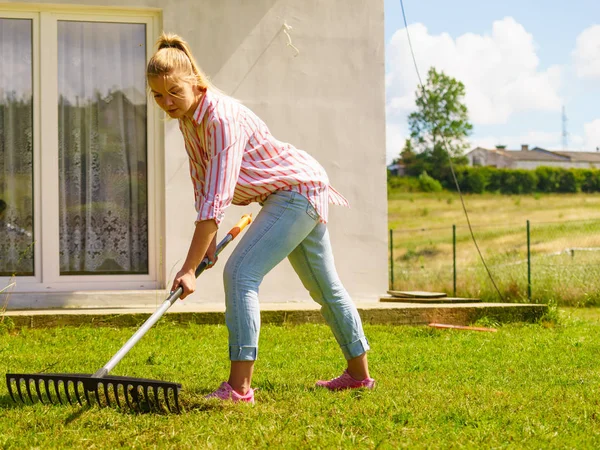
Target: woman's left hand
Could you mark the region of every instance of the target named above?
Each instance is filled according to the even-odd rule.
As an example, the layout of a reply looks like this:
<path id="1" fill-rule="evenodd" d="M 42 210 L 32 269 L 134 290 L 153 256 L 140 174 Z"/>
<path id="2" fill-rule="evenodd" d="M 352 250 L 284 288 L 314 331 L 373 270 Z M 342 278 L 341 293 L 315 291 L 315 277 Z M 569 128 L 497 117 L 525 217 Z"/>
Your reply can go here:
<path id="1" fill-rule="evenodd" d="M 218 260 L 218 256 L 216 256 L 217 240 L 217 236 L 215 233 L 215 235 L 209 246 L 205 255 L 205 257 L 209 260 L 209 264 L 207 265 L 206 269 L 208 269 L 212 268 L 217 261 Z"/>

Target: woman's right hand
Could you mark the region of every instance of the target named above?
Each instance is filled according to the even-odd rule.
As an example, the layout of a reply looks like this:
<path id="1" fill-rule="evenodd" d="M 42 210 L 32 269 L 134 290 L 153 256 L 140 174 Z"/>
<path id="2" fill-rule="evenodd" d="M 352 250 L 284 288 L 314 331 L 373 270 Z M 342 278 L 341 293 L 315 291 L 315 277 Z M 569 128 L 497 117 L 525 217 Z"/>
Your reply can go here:
<path id="1" fill-rule="evenodd" d="M 196 287 L 196 283 L 195 270 L 185 270 L 181 269 L 177 274 L 172 284 L 171 293 L 181 286 L 183 290 L 183 292 L 179 298 L 182 300 L 195 291 Z"/>

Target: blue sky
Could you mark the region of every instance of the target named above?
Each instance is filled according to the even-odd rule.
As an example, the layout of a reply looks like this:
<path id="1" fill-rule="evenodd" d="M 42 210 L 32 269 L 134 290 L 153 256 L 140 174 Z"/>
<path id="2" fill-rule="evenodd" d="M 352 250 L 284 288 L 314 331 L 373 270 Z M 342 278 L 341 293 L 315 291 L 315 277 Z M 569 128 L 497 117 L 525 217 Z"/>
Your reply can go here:
<path id="1" fill-rule="evenodd" d="M 568 149 L 594 151 L 600 142 L 600 0 L 574 0 L 570 2 L 551 0 L 506 0 L 499 2 L 480 0 L 403 0 L 415 56 L 423 79 L 429 66 L 434 66 L 465 83 L 470 117 L 475 129 L 469 140 L 472 147 L 479 145 L 486 147 L 502 144 L 516 150 L 523 144 L 558 150 L 562 148 L 562 106 L 567 112 Z M 417 86 L 415 71 L 409 56 L 406 35 L 399 0 L 385 0 L 387 147 L 387 162 L 398 155 L 408 134 L 406 117 L 414 108 L 414 92 Z"/>

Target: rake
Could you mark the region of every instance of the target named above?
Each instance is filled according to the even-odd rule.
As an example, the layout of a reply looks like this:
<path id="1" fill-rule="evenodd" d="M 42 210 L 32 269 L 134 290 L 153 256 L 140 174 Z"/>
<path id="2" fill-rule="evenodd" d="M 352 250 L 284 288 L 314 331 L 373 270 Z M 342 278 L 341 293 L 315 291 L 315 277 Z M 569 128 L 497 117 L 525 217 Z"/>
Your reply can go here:
<path id="1" fill-rule="evenodd" d="M 111 406 L 130 409 L 139 412 L 161 411 L 179 413 L 181 409 L 179 403 L 179 394 L 182 384 L 157 380 L 108 375 L 129 351 L 177 300 L 184 291 L 180 285 L 144 323 L 117 353 L 101 368 L 93 374 L 65 373 L 6 374 L 6 380 L 9 393 L 14 403 L 19 403 L 18 398 L 24 404 L 34 403 L 38 400 L 44 404 L 68 404 Z M 216 255 L 238 235 L 251 221 L 251 215 L 245 215 L 229 232 L 217 246 Z M 208 267 L 208 259 L 204 258 L 195 271 L 197 277 Z"/>

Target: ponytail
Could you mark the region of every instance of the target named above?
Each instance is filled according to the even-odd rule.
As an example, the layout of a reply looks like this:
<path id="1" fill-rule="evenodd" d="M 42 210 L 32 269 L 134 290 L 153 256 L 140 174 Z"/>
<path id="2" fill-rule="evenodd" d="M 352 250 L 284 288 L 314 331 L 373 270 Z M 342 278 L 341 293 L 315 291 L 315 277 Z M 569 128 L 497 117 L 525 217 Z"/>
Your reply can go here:
<path id="1" fill-rule="evenodd" d="M 157 41 L 157 50 L 150 60 L 148 64 L 146 73 L 147 77 L 154 76 L 170 76 L 174 74 L 188 79 L 204 89 L 209 87 L 214 88 L 206 75 L 200 68 L 196 62 L 186 41 L 176 34 L 166 33 L 163 32 Z"/>

